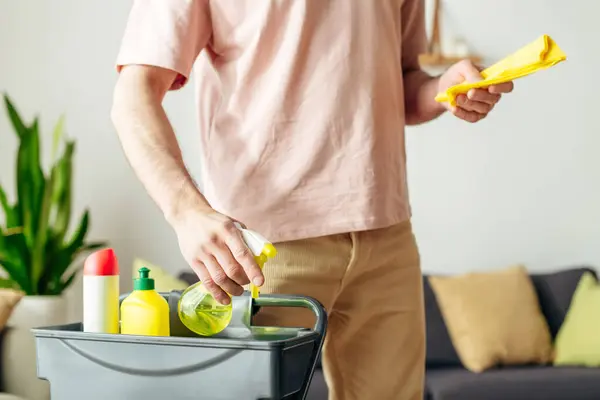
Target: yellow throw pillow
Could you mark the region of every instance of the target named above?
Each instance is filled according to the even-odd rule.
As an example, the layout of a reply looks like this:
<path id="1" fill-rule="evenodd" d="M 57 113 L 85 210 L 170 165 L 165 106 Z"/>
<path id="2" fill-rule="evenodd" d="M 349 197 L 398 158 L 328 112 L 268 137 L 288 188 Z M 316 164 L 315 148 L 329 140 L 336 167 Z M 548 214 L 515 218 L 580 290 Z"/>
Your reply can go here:
<path id="1" fill-rule="evenodd" d="M 144 266 L 150 270 L 150 277 L 154 279 L 155 283 L 155 290 L 158 292 L 169 292 L 173 290 L 184 290 L 190 285 L 183 281 L 173 276 L 162 268 L 152 264 L 142 259 L 138 258 L 134 260 L 132 273 L 134 279 L 138 277 L 138 270 Z"/>
<path id="2" fill-rule="evenodd" d="M 4 328 L 14 309 L 19 302 L 23 296 L 23 293 L 15 290 L 9 289 L 0 289 L 0 330 L 4 329 Z"/>
<path id="3" fill-rule="evenodd" d="M 568 312 L 555 340 L 555 356 L 554 365 L 561 366 L 575 366 L 600 367 L 600 285 L 593 273 L 587 272 L 582 275 L 574 294 Z"/>
<path id="4" fill-rule="evenodd" d="M 541 311 L 535 289 L 524 266 L 514 266 L 503 270 L 481 273 L 473 273 L 450 277 L 430 276 L 429 280 L 436 297 L 453 343 L 464 366 L 472 372 L 481 372 L 499 365 L 545 364 L 551 362 L 552 350 L 551 335 L 546 321 Z"/>

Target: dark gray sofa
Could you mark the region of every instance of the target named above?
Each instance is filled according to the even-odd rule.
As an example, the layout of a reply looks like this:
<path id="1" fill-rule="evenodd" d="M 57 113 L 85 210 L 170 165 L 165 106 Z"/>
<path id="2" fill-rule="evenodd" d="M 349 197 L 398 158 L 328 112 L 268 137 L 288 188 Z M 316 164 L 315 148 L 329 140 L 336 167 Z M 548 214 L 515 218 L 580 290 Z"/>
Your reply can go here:
<path id="1" fill-rule="evenodd" d="M 600 400 L 600 369 L 571 367 L 535 366 L 501 367 L 478 374 L 472 373 L 463 368 L 451 341 L 433 292 L 425 275 L 424 280 L 424 288 L 427 336 L 425 400 Z M 573 268 L 545 274 L 535 274 L 531 276 L 537 292 L 541 307 L 554 337 L 562 324 L 575 289 L 583 272 L 588 271 L 597 274 L 592 268 Z M 327 400 L 327 389 L 320 364 L 315 372 L 307 400 Z M 182 274 L 182 278 L 193 283 L 196 279 L 192 274 Z"/>
<path id="2" fill-rule="evenodd" d="M 427 331 L 426 386 L 426 400 L 584 400 L 600 400 L 600 369 L 571 367 L 535 366 L 501 367 L 479 374 L 472 373 L 463 368 L 451 342 L 434 294 L 425 276 L 424 283 Z M 581 276 L 584 271 L 589 271 L 595 274 L 594 270 L 586 268 L 575 268 L 544 274 L 533 274 L 531 277 L 536 289 L 542 310 L 554 338 L 560 328 L 570 304 L 572 296 Z"/>

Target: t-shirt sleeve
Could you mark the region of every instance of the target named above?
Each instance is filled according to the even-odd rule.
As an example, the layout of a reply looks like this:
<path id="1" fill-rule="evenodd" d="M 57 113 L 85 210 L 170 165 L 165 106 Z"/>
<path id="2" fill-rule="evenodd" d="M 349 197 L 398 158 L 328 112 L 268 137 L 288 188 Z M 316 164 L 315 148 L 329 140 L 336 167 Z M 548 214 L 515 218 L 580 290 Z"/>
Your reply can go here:
<path id="1" fill-rule="evenodd" d="M 124 65 L 150 65 L 172 70 L 178 73 L 171 89 L 178 89 L 184 85 L 189 77 L 194 63 L 199 54 L 207 44 L 212 32 L 208 0 L 134 0 L 129 16 L 117 58 L 117 68 L 119 72 Z"/>
<path id="2" fill-rule="evenodd" d="M 427 37 L 425 25 L 425 0 L 404 0 L 401 11 L 402 23 L 402 69 L 405 71 L 415 70 L 420 68 L 419 61 L 419 55 L 427 51 Z"/>

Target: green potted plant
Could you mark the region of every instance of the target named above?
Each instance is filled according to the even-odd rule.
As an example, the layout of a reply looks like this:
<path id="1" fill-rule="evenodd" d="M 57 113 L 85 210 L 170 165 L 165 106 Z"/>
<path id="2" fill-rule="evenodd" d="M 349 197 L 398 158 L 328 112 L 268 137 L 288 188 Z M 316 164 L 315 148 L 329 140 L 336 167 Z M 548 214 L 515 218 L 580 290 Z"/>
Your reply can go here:
<path id="1" fill-rule="evenodd" d="M 0 287 L 17 289 L 25 293 L 10 321 L 16 325 L 33 325 L 63 323 L 66 317 L 66 302 L 62 294 L 73 282 L 81 268 L 76 262 L 85 252 L 104 246 L 104 243 L 91 243 L 86 241 L 90 221 L 89 210 L 85 211 L 73 231 L 69 232 L 72 213 L 72 191 L 73 157 L 75 149 L 75 142 L 64 137 L 64 118 L 60 118 L 54 129 L 50 161 L 47 173 L 41 164 L 41 148 L 38 116 L 29 124 L 25 123 L 8 96 L 4 94 L 4 102 L 8 116 L 19 142 L 16 157 L 16 182 L 15 201 L 10 201 L 4 188 L 0 185 Z"/>

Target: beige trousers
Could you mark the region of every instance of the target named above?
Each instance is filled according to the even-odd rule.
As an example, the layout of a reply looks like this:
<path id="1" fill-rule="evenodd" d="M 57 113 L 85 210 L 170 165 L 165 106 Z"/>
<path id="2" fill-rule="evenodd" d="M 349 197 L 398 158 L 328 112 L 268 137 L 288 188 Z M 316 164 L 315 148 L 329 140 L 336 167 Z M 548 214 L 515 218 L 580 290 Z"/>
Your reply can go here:
<path id="1" fill-rule="evenodd" d="M 266 283 L 261 293 L 300 294 L 310 296 L 320 301 L 329 312 L 329 324 L 323 350 L 323 367 L 330 394 L 329 400 L 423 400 L 425 341 L 423 299 L 419 254 L 409 221 L 388 228 L 280 243 L 276 244 L 278 255 L 265 266 Z M 314 319 L 309 310 L 264 308 L 255 319 L 258 325 L 313 327 Z"/>

